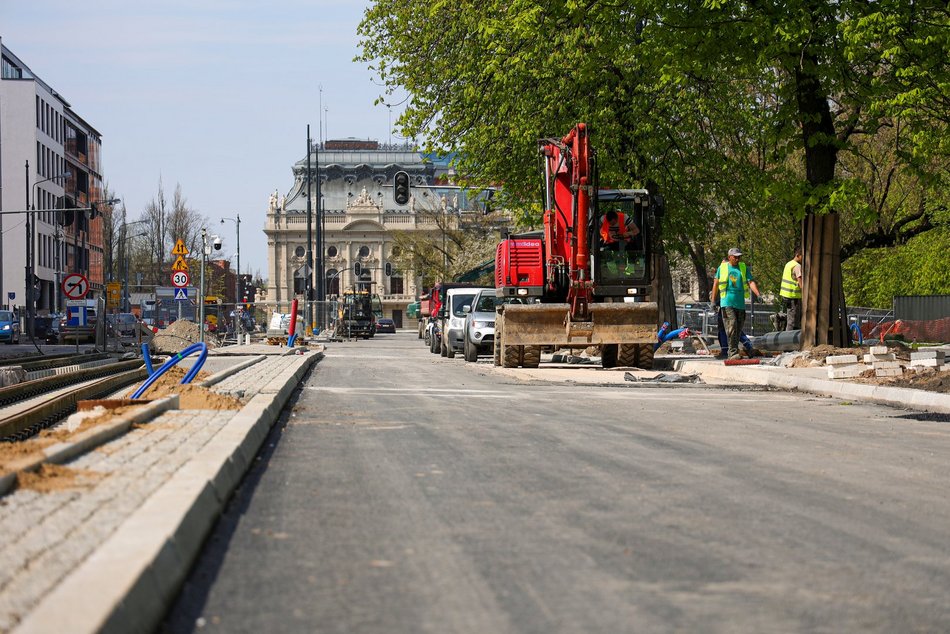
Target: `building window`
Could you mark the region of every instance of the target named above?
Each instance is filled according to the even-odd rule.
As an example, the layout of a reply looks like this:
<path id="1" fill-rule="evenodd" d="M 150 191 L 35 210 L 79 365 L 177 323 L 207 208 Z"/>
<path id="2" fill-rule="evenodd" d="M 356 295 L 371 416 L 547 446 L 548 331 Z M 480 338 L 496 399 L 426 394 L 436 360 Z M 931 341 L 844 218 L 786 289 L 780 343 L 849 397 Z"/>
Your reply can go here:
<path id="1" fill-rule="evenodd" d="M 336 246 L 331 245 L 327 249 L 327 256 L 331 258 L 336 257 L 338 254 L 338 250 Z"/>
<path id="2" fill-rule="evenodd" d="M 364 245 L 359 248 L 358 255 L 359 258 L 364 259 L 368 257 L 370 253 L 370 250 L 368 246 Z"/>
<path id="3" fill-rule="evenodd" d="M 305 253 L 305 249 L 301 246 L 297 246 L 295 249 L 294 253 L 296 257 L 303 257 Z"/>
<path id="4" fill-rule="evenodd" d="M 340 277 L 339 272 L 335 269 L 331 269 L 326 272 L 326 282 L 325 286 L 327 295 L 340 295 Z"/>
<path id="5" fill-rule="evenodd" d="M 679 290 L 680 294 L 690 294 L 692 291 L 692 280 L 688 277 L 681 277 L 679 281 Z"/>
<path id="6" fill-rule="evenodd" d="M 390 278 L 390 294 L 395 295 L 400 295 L 404 294 L 404 282 L 403 277 L 399 274 L 394 273 Z"/>

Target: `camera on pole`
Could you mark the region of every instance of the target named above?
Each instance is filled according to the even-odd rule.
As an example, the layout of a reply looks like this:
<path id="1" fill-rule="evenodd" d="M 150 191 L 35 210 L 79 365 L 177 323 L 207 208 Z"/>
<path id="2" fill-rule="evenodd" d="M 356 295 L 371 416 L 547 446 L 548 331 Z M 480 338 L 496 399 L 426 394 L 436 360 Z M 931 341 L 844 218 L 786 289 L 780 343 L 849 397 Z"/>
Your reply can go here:
<path id="1" fill-rule="evenodd" d="M 404 171 L 399 171 L 394 176 L 394 199 L 397 204 L 404 205 L 408 203 L 410 198 L 410 179 L 408 173 Z"/>

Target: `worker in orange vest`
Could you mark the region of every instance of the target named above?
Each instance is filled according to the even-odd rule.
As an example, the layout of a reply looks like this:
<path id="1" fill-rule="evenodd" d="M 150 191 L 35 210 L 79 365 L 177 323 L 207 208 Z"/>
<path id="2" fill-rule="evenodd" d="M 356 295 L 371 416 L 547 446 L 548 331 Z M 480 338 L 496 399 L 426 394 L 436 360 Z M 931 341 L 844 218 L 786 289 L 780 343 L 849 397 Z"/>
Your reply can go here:
<path id="1" fill-rule="evenodd" d="M 627 258 L 626 253 L 630 243 L 641 231 L 632 220 L 628 220 L 624 213 L 613 210 L 609 210 L 605 215 L 600 228 L 600 235 L 605 250 L 610 250 L 622 254 L 613 259 L 607 259 L 606 263 L 608 270 L 611 274 L 617 274 L 618 262 L 624 267 L 624 273 L 631 276 L 634 272 L 634 268 Z"/>

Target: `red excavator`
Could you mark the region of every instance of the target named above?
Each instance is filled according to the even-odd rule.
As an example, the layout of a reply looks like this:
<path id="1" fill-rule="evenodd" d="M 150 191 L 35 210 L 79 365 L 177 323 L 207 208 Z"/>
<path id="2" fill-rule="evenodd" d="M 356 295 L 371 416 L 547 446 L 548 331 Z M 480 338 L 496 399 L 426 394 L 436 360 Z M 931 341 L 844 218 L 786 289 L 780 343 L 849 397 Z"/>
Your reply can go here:
<path id="1" fill-rule="evenodd" d="M 642 189 L 597 189 L 596 156 L 589 144 L 587 125 L 579 122 L 564 138 L 539 141 L 544 164 L 545 202 L 542 231 L 511 236 L 499 244 L 496 251 L 496 291 L 499 299 L 519 297 L 529 302 L 523 304 L 499 302 L 495 331 L 495 364 L 507 367 L 538 367 L 542 348 L 585 348 L 599 345 L 603 367 L 630 366 L 651 369 L 659 315 L 655 301 L 648 301 L 651 284 L 652 231 L 663 211 L 663 198 Z"/>

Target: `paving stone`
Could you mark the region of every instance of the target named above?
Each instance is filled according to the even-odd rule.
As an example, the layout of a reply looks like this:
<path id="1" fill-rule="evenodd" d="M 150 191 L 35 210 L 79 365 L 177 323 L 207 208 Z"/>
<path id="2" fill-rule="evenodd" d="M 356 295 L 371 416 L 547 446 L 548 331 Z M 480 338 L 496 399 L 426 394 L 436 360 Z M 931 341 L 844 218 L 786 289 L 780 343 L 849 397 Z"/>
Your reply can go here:
<path id="1" fill-rule="evenodd" d="M 900 368 L 884 368 L 880 369 L 875 369 L 875 377 L 885 377 L 902 376 L 903 372 Z"/>
<path id="2" fill-rule="evenodd" d="M 864 354 L 863 359 L 864 363 L 886 362 L 891 361 L 895 361 L 896 358 L 894 353 L 880 354 L 875 354 Z"/>
<path id="3" fill-rule="evenodd" d="M 940 368 L 944 363 L 942 359 L 934 358 L 923 358 L 919 359 L 912 359 L 909 364 L 911 366 L 920 366 L 927 367 Z"/>
<path id="4" fill-rule="evenodd" d="M 847 378 L 853 378 L 861 375 L 865 371 L 869 368 L 863 364 L 846 364 L 844 365 L 836 365 L 828 368 L 828 377 L 832 379 Z"/>
<path id="5" fill-rule="evenodd" d="M 896 361 L 878 361 L 872 364 L 875 370 L 885 370 L 896 369 L 900 370 L 901 366 L 900 362 Z"/>
<path id="6" fill-rule="evenodd" d="M 869 349 L 869 353 L 872 355 L 881 355 L 889 353 L 889 348 L 886 346 L 871 346 Z"/>
<path id="7" fill-rule="evenodd" d="M 826 365 L 832 366 L 854 364 L 858 362 L 858 358 L 856 354 L 850 354 L 846 355 L 835 355 L 826 357 L 825 361 Z"/>
<path id="8" fill-rule="evenodd" d="M 945 354 L 943 350 L 926 350 L 922 351 L 916 351 L 911 353 L 910 357 L 912 362 L 914 361 L 921 360 L 937 359 L 941 361 L 945 361 Z"/>

